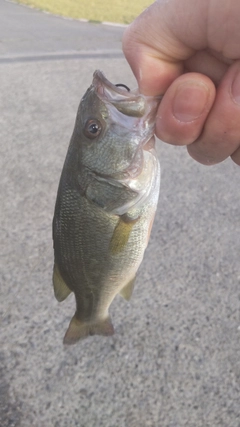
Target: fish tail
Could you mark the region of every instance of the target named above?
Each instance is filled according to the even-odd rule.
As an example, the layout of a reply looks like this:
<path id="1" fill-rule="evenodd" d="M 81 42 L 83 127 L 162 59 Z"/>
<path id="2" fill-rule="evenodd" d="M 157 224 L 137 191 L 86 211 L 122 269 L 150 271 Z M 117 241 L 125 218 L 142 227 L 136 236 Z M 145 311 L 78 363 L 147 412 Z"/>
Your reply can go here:
<path id="1" fill-rule="evenodd" d="M 84 322 L 77 319 L 76 315 L 74 315 L 70 322 L 69 326 L 64 337 L 63 342 L 64 344 L 69 345 L 75 344 L 78 341 L 92 335 L 97 335 L 110 336 L 114 334 L 114 328 L 112 324 L 110 316 L 109 316 L 103 320 L 98 321 L 100 322 L 90 323 Z"/>

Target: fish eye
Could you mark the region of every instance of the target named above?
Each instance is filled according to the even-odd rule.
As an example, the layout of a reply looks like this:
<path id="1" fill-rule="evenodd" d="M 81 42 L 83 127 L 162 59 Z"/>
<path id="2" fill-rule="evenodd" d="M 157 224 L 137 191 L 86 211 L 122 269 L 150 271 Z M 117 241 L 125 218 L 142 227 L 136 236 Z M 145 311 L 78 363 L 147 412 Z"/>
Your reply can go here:
<path id="1" fill-rule="evenodd" d="M 99 121 L 96 119 L 91 119 L 87 121 L 84 127 L 84 133 L 87 138 L 93 139 L 97 137 L 101 132 L 102 128 L 100 121 Z"/>

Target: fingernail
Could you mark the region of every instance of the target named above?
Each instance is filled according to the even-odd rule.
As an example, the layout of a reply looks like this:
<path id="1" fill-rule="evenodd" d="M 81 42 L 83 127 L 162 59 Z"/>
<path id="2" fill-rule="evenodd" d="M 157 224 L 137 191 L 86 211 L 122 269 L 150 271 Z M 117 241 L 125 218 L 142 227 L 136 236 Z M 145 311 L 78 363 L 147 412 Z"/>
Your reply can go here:
<path id="1" fill-rule="evenodd" d="M 205 109 L 208 99 L 209 95 L 209 91 L 208 87 L 203 84 L 199 84 L 194 81 L 192 84 L 190 82 L 184 83 L 178 87 L 173 102 L 173 113 L 176 119 L 182 122 L 190 122 L 195 120 L 201 116 Z"/>
<path id="2" fill-rule="evenodd" d="M 231 90 L 233 99 L 236 103 L 240 105 L 240 73 L 238 72 L 235 77 L 232 84 Z"/>

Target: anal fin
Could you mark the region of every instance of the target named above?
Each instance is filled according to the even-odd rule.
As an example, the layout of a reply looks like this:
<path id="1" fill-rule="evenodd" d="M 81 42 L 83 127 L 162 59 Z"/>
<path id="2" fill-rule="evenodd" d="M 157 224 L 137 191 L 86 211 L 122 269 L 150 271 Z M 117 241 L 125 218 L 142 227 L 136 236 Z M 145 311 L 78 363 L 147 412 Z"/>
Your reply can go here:
<path id="1" fill-rule="evenodd" d="M 109 316 L 105 319 L 101 321 L 95 323 L 91 323 L 79 321 L 75 314 L 70 322 L 69 326 L 64 337 L 63 343 L 67 345 L 71 345 L 76 343 L 78 341 L 92 335 L 97 335 L 110 336 L 114 334 L 114 328 L 112 324 L 111 320 Z"/>
<path id="2" fill-rule="evenodd" d="M 134 287 L 135 281 L 135 276 L 128 284 L 123 287 L 119 293 L 125 300 L 129 301 L 132 295 Z"/>
<path id="3" fill-rule="evenodd" d="M 53 282 L 54 292 L 56 299 L 60 302 L 61 302 L 66 299 L 71 292 L 71 291 L 66 284 L 62 277 L 56 264 L 54 264 L 53 275 Z"/>

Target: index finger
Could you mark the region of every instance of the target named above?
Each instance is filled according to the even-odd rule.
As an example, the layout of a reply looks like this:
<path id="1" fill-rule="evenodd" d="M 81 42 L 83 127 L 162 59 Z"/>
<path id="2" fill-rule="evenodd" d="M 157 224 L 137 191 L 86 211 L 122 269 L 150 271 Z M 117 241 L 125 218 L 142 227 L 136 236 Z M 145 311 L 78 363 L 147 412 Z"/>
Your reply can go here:
<path id="1" fill-rule="evenodd" d="M 163 94 L 173 81 L 183 73 L 184 66 L 183 62 L 194 54 L 197 50 L 205 48 L 207 43 L 206 18 L 208 1 L 204 0 L 193 2 L 190 0 L 159 0 L 154 3 L 141 14 L 125 31 L 123 39 L 123 51 L 133 71 L 138 82 L 141 93 L 148 95 L 156 95 Z"/>

